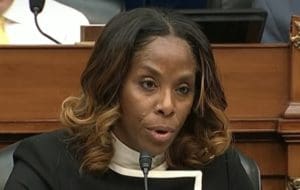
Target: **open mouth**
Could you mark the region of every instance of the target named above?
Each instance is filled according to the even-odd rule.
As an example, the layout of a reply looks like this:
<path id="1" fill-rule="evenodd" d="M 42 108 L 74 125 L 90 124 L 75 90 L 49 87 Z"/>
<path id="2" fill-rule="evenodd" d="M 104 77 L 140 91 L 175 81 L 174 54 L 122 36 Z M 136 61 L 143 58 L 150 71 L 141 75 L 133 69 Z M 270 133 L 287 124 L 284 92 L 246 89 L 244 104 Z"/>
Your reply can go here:
<path id="1" fill-rule="evenodd" d="M 165 130 L 163 130 L 157 129 L 159 130 L 154 130 L 155 132 L 161 135 L 167 134 L 169 132 Z"/>
<path id="2" fill-rule="evenodd" d="M 159 142 L 165 142 L 170 140 L 172 136 L 172 135 L 174 132 L 174 130 L 169 128 L 147 128 L 148 133 L 153 140 Z"/>

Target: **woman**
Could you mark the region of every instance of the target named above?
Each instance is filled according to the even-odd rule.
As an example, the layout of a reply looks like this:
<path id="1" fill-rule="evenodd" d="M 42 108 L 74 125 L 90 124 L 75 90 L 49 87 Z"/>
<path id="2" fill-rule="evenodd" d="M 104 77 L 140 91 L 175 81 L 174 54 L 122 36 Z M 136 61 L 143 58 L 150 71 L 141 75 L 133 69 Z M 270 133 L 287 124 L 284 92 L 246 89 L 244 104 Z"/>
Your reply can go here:
<path id="1" fill-rule="evenodd" d="M 171 12 L 154 9 L 140 8 L 115 16 L 107 25 L 95 45 L 94 50 L 86 67 L 81 77 L 82 94 L 78 97 L 70 97 L 65 100 L 62 106 L 61 118 L 62 122 L 69 130 L 62 130 L 30 138 L 22 142 L 14 154 L 15 166 L 5 190 L 15 189 L 143 189 L 143 179 L 125 172 L 140 171 L 138 162 L 139 152 L 146 151 L 152 156 L 153 161 L 150 173 L 161 172 L 162 176 L 172 174 L 173 170 L 196 171 L 203 174 L 202 188 L 206 190 L 223 189 L 252 189 L 249 179 L 242 167 L 235 151 L 229 147 L 231 138 L 228 128 L 228 121 L 224 113 L 226 103 L 223 91 L 218 78 L 212 53 L 208 41 L 195 23 L 184 17 Z M 149 180 L 149 189 L 181 189 L 181 185 L 186 183 L 185 177 L 183 181 L 177 180 L 173 183 L 158 182 L 154 179 Z M 189 187 L 197 189 L 196 184 Z M 194 183 L 193 179 L 187 183 Z"/>

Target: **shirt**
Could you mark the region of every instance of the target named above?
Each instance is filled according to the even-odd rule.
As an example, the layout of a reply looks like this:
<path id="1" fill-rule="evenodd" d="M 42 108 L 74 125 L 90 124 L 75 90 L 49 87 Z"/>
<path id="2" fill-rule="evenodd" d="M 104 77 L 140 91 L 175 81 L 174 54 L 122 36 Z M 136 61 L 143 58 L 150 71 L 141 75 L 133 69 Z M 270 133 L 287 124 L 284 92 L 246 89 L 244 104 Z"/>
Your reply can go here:
<path id="1" fill-rule="evenodd" d="M 121 153 L 121 158 L 115 158 L 120 154 L 115 154 L 110 165 L 108 170 L 104 173 L 95 174 L 84 172 L 81 173 L 79 168 L 81 164 L 74 155 L 73 151 L 70 151 L 66 140 L 70 138 L 69 134 L 64 129 L 53 132 L 31 137 L 21 141 L 14 154 L 14 168 L 9 178 L 4 190 L 59 190 L 63 189 L 82 190 L 82 189 L 89 190 L 115 190 L 119 189 L 126 190 L 139 190 L 143 188 L 144 183 L 141 170 L 135 169 L 138 161 L 131 158 L 137 158 L 137 154 L 130 156 L 126 159 L 123 154 L 131 154 L 133 150 L 128 151 L 128 147 L 124 149 L 114 143 L 115 148 Z M 253 188 L 250 180 L 240 162 L 237 152 L 232 147 L 222 155 L 215 157 L 214 160 L 200 170 L 182 170 L 182 172 L 193 173 L 202 173 L 202 190 L 252 190 Z M 196 189 L 193 184 L 198 184 L 197 179 L 188 177 L 189 178 L 171 179 L 166 179 L 162 180 L 153 178 L 149 179 L 149 189 L 162 189 L 183 190 Z M 167 168 L 167 170 L 160 170 L 156 169 L 149 171 L 149 177 L 154 173 L 166 173 L 168 174 L 175 173 Z M 163 159 L 157 157 L 153 168 L 160 166 Z M 124 164 L 121 163 L 122 158 L 125 158 Z M 140 177 L 132 177 L 139 173 Z"/>

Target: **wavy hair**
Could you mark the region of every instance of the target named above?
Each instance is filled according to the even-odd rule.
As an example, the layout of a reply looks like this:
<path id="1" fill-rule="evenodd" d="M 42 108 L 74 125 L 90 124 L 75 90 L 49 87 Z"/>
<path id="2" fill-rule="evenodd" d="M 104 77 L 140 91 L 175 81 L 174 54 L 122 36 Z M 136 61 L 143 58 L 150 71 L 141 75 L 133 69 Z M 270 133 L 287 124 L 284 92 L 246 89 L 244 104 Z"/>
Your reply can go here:
<path id="1" fill-rule="evenodd" d="M 62 123 L 71 129 L 70 147 L 75 150 L 81 164 L 81 169 L 90 172 L 102 172 L 106 170 L 114 153 L 112 139 L 110 131 L 120 117 L 119 93 L 122 82 L 129 70 L 133 56 L 157 36 L 173 35 L 186 41 L 190 47 L 197 64 L 195 99 L 192 110 L 180 132 L 166 153 L 167 162 L 170 168 L 178 169 L 185 168 L 200 168 L 215 157 L 223 153 L 229 146 L 231 137 L 228 127 L 229 123 L 224 112 L 227 105 L 222 87 L 220 83 L 210 45 L 206 37 L 201 31 L 196 23 L 183 16 L 172 11 L 148 8 L 139 8 L 127 12 L 123 12 L 111 19 L 97 41 L 87 65 L 81 76 L 81 87 L 82 91 L 80 97 L 69 97 L 62 103 L 61 119 Z"/>

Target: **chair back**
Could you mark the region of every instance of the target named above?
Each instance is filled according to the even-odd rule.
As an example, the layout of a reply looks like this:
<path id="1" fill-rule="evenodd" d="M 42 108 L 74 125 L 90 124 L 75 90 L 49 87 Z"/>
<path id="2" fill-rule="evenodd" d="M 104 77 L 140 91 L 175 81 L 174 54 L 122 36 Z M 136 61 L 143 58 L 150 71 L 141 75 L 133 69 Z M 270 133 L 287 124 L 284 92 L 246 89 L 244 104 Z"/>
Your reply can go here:
<path id="1" fill-rule="evenodd" d="M 9 145 L 4 148 L 0 150 L 0 190 L 3 190 L 6 183 L 11 172 L 12 172 L 13 166 L 13 154 L 15 150 L 19 144 L 19 142 L 16 142 L 16 143 Z"/>
<path id="2" fill-rule="evenodd" d="M 238 152 L 241 163 L 250 179 L 253 185 L 254 189 L 255 190 L 261 190 L 261 179 L 260 170 L 256 162 L 252 159 L 241 152 L 240 151 L 236 151 Z"/>

